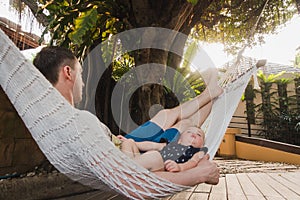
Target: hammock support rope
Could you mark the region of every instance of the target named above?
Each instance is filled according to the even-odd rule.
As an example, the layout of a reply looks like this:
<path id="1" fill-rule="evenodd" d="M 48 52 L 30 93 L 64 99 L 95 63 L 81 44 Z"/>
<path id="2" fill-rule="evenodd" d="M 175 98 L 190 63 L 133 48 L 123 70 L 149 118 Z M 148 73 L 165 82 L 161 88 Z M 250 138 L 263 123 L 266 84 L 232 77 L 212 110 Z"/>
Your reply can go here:
<path id="1" fill-rule="evenodd" d="M 11 101 L 43 153 L 47 158 L 60 172 L 65 174 L 72 179 L 96 189 L 112 189 L 124 195 L 133 199 L 154 198 L 159 198 L 168 196 L 189 188 L 185 186 L 177 185 L 159 177 L 145 169 L 135 163 L 114 146 L 110 139 L 111 131 L 92 114 L 86 111 L 79 110 L 71 106 L 65 99 L 30 62 L 26 60 L 17 48 L 7 36 L 0 29 L 0 82 L 1 86 Z M 215 154 L 221 142 L 232 115 L 251 76 L 256 71 L 255 62 L 244 59 L 242 74 L 232 73 L 226 75 L 228 79 L 224 80 L 222 85 L 225 89 L 224 94 L 217 98 L 213 106 L 212 113 L 204 125 L 206 132 L 206 141 L 211 157 Z"/>

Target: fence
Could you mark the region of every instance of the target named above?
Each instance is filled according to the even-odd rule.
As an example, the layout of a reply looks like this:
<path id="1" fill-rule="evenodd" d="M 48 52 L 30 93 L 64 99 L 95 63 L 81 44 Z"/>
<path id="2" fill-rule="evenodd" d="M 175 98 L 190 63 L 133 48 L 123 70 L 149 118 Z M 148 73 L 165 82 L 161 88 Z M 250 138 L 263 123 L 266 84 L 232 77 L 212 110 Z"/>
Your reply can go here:
<path id="1" fill-rule="evenodd" d="M 289 127 L 288 124 L 284 127 L 280 133 L 278 132 L 274 133 L 264 129 L 262 126 L 258 125 L 261 119 L 255 119 L 258 123 L 256 124 L 250 124 L 245 116 L 233 116 L 231 121 L 229 125 L 229 128 L 239 128 L 241 129 L 241 133 L 246 135 L 250 137 L 258 137 L 277 141 L 300 146 L 300 132 L 295 131 L 294 127 Z M 274 124 L 279 124 L 279 122 L 274 122 Z"/>

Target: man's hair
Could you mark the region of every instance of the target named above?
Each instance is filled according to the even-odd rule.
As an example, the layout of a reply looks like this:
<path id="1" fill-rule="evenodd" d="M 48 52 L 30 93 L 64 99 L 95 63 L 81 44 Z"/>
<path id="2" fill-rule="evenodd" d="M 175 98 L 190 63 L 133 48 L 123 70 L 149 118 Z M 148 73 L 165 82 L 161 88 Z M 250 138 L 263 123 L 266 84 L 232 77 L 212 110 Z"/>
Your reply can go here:
<path id="1" fill-rule="evenodd" d="M 38 53 L 33 61 L 33 63 L 39 70 L 52 84 L 56 84 L 58 80 L 59 67 L 63 66 L 68 65 L 74 69 L 74 65 L 76 57 L 74 55 L 71 51 L 65 48 L 61 47 L 53 46 L 49 46 L 51 47 L 45 47 Z"/>

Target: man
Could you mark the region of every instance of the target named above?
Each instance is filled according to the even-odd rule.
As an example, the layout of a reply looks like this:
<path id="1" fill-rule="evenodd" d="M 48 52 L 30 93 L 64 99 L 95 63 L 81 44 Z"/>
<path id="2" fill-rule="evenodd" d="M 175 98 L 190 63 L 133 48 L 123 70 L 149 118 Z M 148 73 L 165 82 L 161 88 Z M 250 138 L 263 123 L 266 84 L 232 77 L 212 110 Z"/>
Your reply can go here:
<path id="1" fill-rule="evenodd" d="M 45 47 L 34 59 L 33 63 L 40 71 L 50 82 L 70 103 L 73 107 L 75 103 L 79 103 L 82 99 L 82 90 L 84 86 L 82 79 L 82 66 L 72 52 L 63 48 L 57 47 Z"/>
<path id="2" fill-rule="evenodd" d="M 79 102 L 81 99 L 82 89 L 84 85 L 81 76 L 82 68 L 76 57 L 72 53 L 71 51 L 60 47 L 45 47 L 38 53 L 33 63 L 53 85 L 68 101 L 72 105 Z M 155 174 L 174 183 L 182 185 L 191 186 L 201 183 L 217 184 L 219 180 L 219 171 L 215 163 L 209 161 L 209 157 L 207 154 L 198 164 L 197 166 L 191 169 L 184 171 L 175 173 L 169 172 L 155 172 Z"/>

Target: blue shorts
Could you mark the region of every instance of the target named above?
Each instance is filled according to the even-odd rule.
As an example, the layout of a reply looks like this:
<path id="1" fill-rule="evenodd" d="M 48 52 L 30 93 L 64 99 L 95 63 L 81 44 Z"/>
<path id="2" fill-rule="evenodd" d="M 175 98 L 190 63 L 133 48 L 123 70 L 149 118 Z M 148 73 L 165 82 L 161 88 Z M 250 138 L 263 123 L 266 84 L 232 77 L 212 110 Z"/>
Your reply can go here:
<path id="1" fill-rule="evenodd" d="M 149 121 L 146 122 L 125 136 L 126 138 L 130 138 L 137 142 L 144 141 L 148 141 L 159 142 L 163 139 L 169 142 L 177 141 L 180 135 L 180 132 L 175 128 L 171 128 L 164 131 L 163 129 L 153 122 Z"/>

